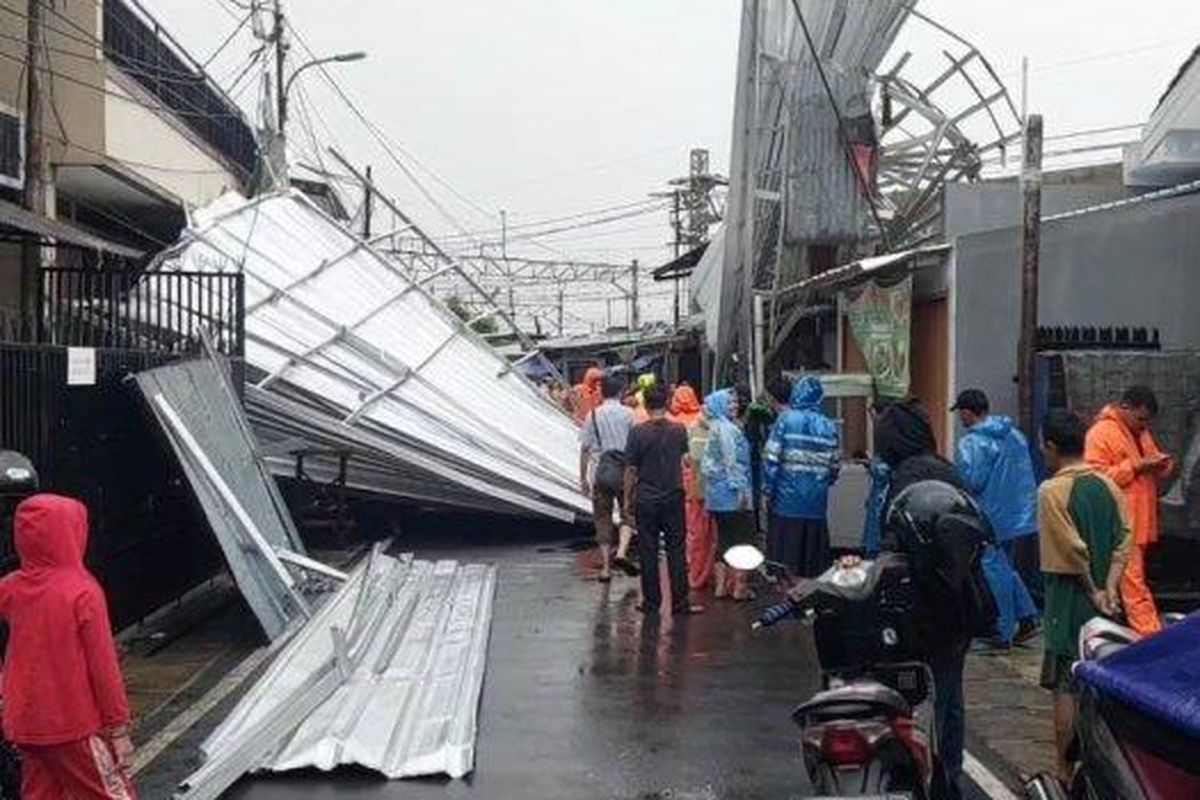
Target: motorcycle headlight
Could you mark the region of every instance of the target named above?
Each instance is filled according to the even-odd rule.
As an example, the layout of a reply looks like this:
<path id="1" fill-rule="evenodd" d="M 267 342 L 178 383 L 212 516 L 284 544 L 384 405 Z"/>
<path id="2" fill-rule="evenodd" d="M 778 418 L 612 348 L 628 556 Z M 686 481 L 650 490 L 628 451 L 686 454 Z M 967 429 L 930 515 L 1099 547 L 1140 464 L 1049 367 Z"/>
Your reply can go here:
<path id="1" fill-rule="evenodd" d="M 868 577 L 867 570 L 861 564 L 853 567 L 844 567 L 837 569 L 831 577 L 831 583 L 837 587 L 849 589 L 857 588 L 863 586 L 866 582 Z"/>

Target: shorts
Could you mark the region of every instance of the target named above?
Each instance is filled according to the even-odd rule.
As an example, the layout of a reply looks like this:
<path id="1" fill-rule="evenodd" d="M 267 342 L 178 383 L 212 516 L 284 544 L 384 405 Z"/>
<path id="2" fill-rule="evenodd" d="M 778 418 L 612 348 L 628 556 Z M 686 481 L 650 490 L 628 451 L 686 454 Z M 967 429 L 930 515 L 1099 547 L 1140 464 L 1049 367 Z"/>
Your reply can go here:
<path id="1" fill-rule="evenodd" d="M 1057 693 L 1072 693 L 1072 668 L 1075 660 L 1073 657 L 1047 651 L 1044 655 L 1043 660 L 1040 681 L 1040 686 L 1049 691 Z"/>
<path id="2" fill-rule="evenodd" d="M 592 498 L 596 540 L 598 544 L 610 546 L 616 544 L 616 527 L 613 520 L 613 514 L 614 508 L 621 512 L 622 498 L 618 495 L 597 487 L 593 489 Z M 625 516 L 622 512 L 620 519 L 624 520 Z"/>
<path id="3" fill-rule="evenodd" d="M 712 512 L 717 529 L 718 547 L 717 558 L 721 559 L 727 550 L 737 545 L 755 544 L 757 536 L 753 512 L 748 509 L 729 512 Z"/>

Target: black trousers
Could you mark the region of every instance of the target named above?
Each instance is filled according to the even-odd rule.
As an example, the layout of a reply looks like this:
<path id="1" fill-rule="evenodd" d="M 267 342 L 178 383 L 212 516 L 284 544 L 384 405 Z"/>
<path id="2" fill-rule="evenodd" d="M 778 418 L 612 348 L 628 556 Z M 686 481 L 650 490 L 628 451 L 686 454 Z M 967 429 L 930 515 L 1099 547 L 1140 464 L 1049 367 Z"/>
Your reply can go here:
<path id="1" fill-rule="evenodd" d="M 795 576 L 812 578 L 819 576 L 829 568 L 832 562 L 830 547 L 830 536 L 826 519 L 806 519 L 785 517 L 772 513 L 769 518 L 767 542 L 767 559 L 785 565 Z"/>
<path id="2" fill-rule="evenodd" d="M 660 539 L 664 542 L 667 555 L 673 608 L 682 609 L 689 606 L 686 556 L 684 547 L 685 525 L 684 495 L 680 492 L 663 498 L 653 499 L 637 498 L 635 508 L 643 603 L 648 610 L 660 607 L 662 602 L 659 574 L 659 553 Z"/>

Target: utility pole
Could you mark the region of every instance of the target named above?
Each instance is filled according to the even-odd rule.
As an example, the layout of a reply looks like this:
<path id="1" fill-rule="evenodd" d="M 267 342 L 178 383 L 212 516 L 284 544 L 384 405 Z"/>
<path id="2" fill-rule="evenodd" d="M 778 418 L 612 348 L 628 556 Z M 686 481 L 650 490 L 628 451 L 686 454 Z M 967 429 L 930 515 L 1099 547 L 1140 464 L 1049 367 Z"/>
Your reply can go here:
<path id="1" fill-rule="evenodd" d="M 42 34 L 42 0 L 30 0 L 27 4 L 27 39 L 25 72 L 27 85 L 25 124 L 25 162 L 23 200 L 26 209 L 39 216 L 46 216 L 46 155 L 42 130 L 42 91 L 43 69 L 41 48 Z M 34 323 L 38 312 L 36 308 L 42 264 L 42 248 L 39 242 L 26 242 L 22 249 L 22 265 L 20 287 L 23 318 L 30 324 Z"/>
<path id="2" fill-rule="evenodd" d="M 1043 120 L 1041 114 L 1032 114 L 1025 119 L 1024 148 L 1021 176 L 1023 196 L 1023 239 L 1021 256 L 1021 323 L 1018 353 L 1019 365 L 1018 376 L 1020 425 L 1028 437 L 1035 436 L 1033 403 L 1038 315 L 1038 294 L 1043 141 Z"/>
<path id="3" fill-rule="evenodd" d="M 637 259 L 632 261 L 630 273 L 631 283 L 631 291 L 630 295 L 631 305 L 630 324 L 631 330 L 635 331 L 640 330 L 639 284 L 639 264 Z"/>
<path id="4" fill-rule="evenodd" d="M 368 184 L 364 186 L 364 206 L 363 239 L 368 240 L 371 238 L 372 230 L 373 193 L 370 188 L 370 184 L 372 180 L 372 167 L 368 164 L 365 169 Z"/>
<path id="5" fill-rule="evenodd" d="M 285 88 L 285 61 L 287 48 L 284 39 L 284 17 L 281 5 L 281 0 L 273 0 L 273 31 L 271 37 L 274 45 L 275 55 L 277 107 L 277 129 L 276 133 L 282 140 L 285 135 L 287 116 L 287 100 Z"/>

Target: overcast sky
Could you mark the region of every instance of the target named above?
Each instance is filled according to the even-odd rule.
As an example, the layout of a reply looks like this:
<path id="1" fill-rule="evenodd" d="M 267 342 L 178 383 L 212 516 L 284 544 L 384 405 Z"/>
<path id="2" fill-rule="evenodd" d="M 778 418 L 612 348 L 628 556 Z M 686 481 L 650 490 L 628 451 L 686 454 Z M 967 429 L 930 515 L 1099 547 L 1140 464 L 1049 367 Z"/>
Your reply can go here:
<path id="1" fill-rule="evenodd" d="M 494 228 L 499 208 L 507 208 L 511 225 L 637 201 L 685 171 L 691 146 L 711 148 L 714 167 L 724 173 L 728 159 L 740 1 L 726 0 L 284 0 L 292 22 L 319 54 L 365 49 L 366 62 L 334 66 L 338 79 L 366 114 L 416 158 L 467 199 L 458 198 L 426 173 L 417 173 L 457 223 L 472 230 Z M 1172 75 L 1200 38 L 1200 3 L 1192 0 L 921 0 L 919 8 L 978 45 L 1017 96 L 1021 56 L 1030 57 L 1030 109 L 1045 114 L 1047 134 L 1144 121 Z M 435 231 L 448 234 L 455 226 L 424 200 L 313 71 L 300 80 L 325 126 L 315 125 L 320 142 L 340 144 L 357 162 L 373 164 L 384 185 Z M 584 258 L 661 262 L 669 235 L 664 212 L 546 237 L 545 244 Z M 202 62 L 236 25 L 234 0 L 142 0 Z M 255 42 L 244 30 L 213 62 L 211 72 L 228 83 L 239 71 Z M 301 129 L 303 118 L 293 113 L 292 139 L 310 162 L 316 159 Z M 905 42 L 923 40 L 914 30 Z"/>

